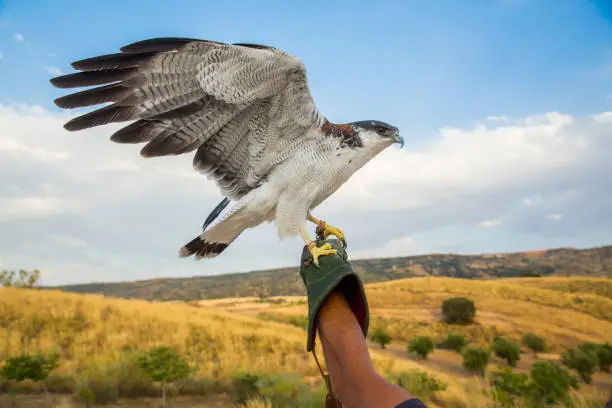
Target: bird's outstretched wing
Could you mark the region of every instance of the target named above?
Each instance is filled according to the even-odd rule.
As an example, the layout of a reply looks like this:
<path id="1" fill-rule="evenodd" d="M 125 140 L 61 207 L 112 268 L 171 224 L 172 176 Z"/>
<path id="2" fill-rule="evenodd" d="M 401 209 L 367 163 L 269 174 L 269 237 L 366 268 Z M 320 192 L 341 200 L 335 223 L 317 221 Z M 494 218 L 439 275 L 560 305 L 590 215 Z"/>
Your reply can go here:
<path id="1" fill-rule="evenodd" d="M 80 72 L 53 78 L 50 83 L 59 88 L 100 86 L 58 98 L 55 102 L 58 107 L 70 109 L 103 104 L 107 105 L 71 120 L 64 125 L 67 130 L 74 131 L 115 122 L 135 121 L 112 134 L 111 140 L 120 143 L 147 143 L 140 152 L 143 157 L 178 155 L 196 150 L 193 162 L 194 167 L 214 179 L 223 194 L 237 200 L 260 183 L 273 166 L 284 158 L 305 136 L 310 128 L 321 126 L 326 120 L 316 107 L 309 90 L 305 68 L 299 59 L 273 47 L 251 44 L 228 44 L 188 38 L 157 38 L 142 41 L 122 47 L 119 53 L 95 57 L 74 62 L 71 66 Z"/>

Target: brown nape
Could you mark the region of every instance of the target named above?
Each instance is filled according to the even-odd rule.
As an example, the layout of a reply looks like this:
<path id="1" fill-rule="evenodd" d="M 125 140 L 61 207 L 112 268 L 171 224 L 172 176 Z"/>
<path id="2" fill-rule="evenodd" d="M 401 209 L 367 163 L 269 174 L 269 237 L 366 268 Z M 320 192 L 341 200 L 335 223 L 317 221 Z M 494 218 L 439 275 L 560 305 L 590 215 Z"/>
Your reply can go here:
<path id="1" fill-rule="evenodd" d="M 324 133 L 328 134 L 332 133 L 337 134 L 343 136 L 357 136 L 357 132 L 352 128 L 350 124 L 336 124 L 326 120 L 324 124 L 322 125 L 321 129 Z"/>

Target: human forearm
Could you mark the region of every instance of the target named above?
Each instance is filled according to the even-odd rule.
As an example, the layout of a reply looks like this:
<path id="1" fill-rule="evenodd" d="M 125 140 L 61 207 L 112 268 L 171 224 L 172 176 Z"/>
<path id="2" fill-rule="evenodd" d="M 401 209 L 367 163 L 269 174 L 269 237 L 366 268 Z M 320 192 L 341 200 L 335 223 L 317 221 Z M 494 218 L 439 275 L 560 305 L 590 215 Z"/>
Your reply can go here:
<path id="1" fill-rule="evenodd" d="M 376 372 L 367 348 L 367 344 L 360 327 L 350 307 L 342 294 L 333 292 L 324 302 L 319 312 L 319 334 L 332 383 L 335 392 L 342 401 L 345 407 L 350 408 L 356 407 L 391 408 L 403 401 L 412 398 L 408 392 L 397 386 L 387 382 Z"/>

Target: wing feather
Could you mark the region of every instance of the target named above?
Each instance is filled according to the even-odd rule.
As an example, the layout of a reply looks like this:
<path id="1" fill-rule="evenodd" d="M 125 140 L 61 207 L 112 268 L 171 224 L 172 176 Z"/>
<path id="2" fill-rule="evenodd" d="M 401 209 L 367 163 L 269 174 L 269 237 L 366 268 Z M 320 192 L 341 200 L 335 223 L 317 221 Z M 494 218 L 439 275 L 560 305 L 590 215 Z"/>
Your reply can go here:
<path id="1" fill-rule="evenodd" d="M 223 193 L 231 199 L 237 199 L 261 183 L 274 165 L 290 156 L 292 150 L 311 128 L 320 127 L 325 119 L 318 111 L 309 90 L 304 65 L 300 60 L 280 50 L 269 46 L 243 43 L 231 44 L 196 39 L 167 37 L 140 41 L 120 48 L 120 52 L 79 60 L 71 65 L 80 72 L 52 79 L 51 83 L 58 88 L 97 87 L 58 98 L 55 102 L 60 107 L 68 109 L 112 103 L 68 121 L 64 127 L 69 130 L 80 130 L 115 122 L 134 121 L 113 134 L 110 140 L 120 143 L 146 143 L 141 152 L 142 157 L 152 157 L 183 154 L 194 150 L 193 167 L 214 180 Z"/>

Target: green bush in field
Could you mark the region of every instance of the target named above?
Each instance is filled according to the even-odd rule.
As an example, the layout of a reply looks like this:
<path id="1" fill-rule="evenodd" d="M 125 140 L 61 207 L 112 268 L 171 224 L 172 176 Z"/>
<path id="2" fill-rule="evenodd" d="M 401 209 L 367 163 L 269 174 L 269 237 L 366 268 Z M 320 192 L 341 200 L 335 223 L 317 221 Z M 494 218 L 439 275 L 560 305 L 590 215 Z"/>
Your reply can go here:
<path id="1" fill-rule="evenodd" d="M 256 407 L 261 406 L 273 408 L 282 408 L 298 406 L 302 408 L 325 408 L 325 403 L 326 389 L 323 384 L 313 390 L 312 391 L 299 375 L 282 375 L 272 376 L 246 372 L 237 372 L 232 375 L 232 398 L 235 403 Z"/>
<path id="2" fill-rule="evenodd" d="M 456 333 L 451 333 L 444 339 L 440 346 L 444 349 L 455 350 L 453 351 L 460 352 L 467 344 L 467 339 L 463 335 Z"/>
<path id="3" fill-rule="evenodd" d="M 505 368 L 500 371 L 497 371 L 492 374 L 490 383 L 494 391 L 493 399 L 503 407 L 513 407 L 517 405 L 517 400 L 527 397 L 530 393 L 532 389 L 532 384 L 528 376 L 522 373 L 514 373 L 510 368 Z"/>
<path id="4" fill-rule="evenodd" d="M 539 360 L 533 364 L 530 375 L 532 384 L 532 388 L 529 396 L 536 401 L 551 404 L 568 401 L 570 388 L 578 388 L 578 384 L 575 378 L 570 375 L 568 371 L 553 362 L 546 360 Z"/>
<path id="5" fill-rule="evenodd" d="M 0 377 L 7 381 L 20 382 L 27 380 L 36 382 L 40 382 L 47 397 L 48 393 L 46 383 L 50 373 L 58 366 L 59 354 L 53 354 L 47 355 L 37 354 L 33 355 L 21 354 L 19 356 L 7 359 L 2 366 L 0 370 Z"/>
<path id="6" fill-rule="evenodd" d="M 107 404 L 115 402 L 120 397 L 137 397 L 154 395 L 154 391 L 151 381 L 141 369 L 139 361 L 140 354 L 136 352 L 123 352 L 117 358 L 109 359 L 98 358 L 89 360 L 81 364 L 76 371 L 76 394 L 78 399 L 87 404 Z"/>
<path id="7" fill-rule="evenodd" d="M 594 359 L 597 360 L 597 368 L 604 372 L 610 372 L 610 366 L 612 363 L 612 345 L 606 342 L 601 344 L 597 343 L 589 342 L 584 342 L 578 346 L 578 349 L 589 355 Z"/>
<path id="8" fill-rule="evenodd" d="M 562 353 L 562 363 L 568 367 L 577 371 L 580 377 L 586 384 L 590 384 L 592 381 L 592 376 L 599 366 L 598 360 L 594 350 L 589 350 L 585 351 L 579 348 L 577 349 L 569 349 Z"/>
<path id="9" fill-rule="evenodd" d="M 495 355 L 507 361 L 511 367 L 515 367 L 520 358 L 521 351 L 519 345 L 508 341 L 501 337 L 496 337 L 493 343 L 492 348 Z"/>
<path id="10" fill-rule="evenodd" d="M 476 308 L 474 303 L 472 300 L 462 297 L 456 297 L 444 300 L 442 306 L 442 313 L 445 322 L 449 324 L 460 324 L 464 325 L 473 323 L 476 312 Z"/>
<path id="11" fill-rule="evenodd" d="M 232 380 L 232 398 L 235 403 L 245 404 L 247 400 L 255 398 L 260 396 L 257 385 L 260 380 L 264 378 L 262 375 L 248 372 L 237 372 L 232 374 L 231 378 Z"/>
<path id="12" fill-rule="evenodd" d="M 435 346 L 432 338 L 425 336 L 420 336 L 415 338 L 410 341 L 407 348 L 408 352 L 413 352 L 417 354 L 421 359 L 427 359 L 428 354 L 432 352 Z"/>
<path id="13" fill-rule="evenodd" d="M 477 373 L 483 377 L 485 376 L 486 368 L 489 362 L 490 358 L 490 351 L 482 348 L 474 347 L 468 347 L 463 350 L 463 366 L 468 370 L 472 372 Z"/>
<path id="14" fill-rule="evenodd" d="M 523 345 L 529 349 L 534 352 L 534 355 L 537 359 L 537 353 L 546 351 L 547 347 L 546 343 L 544 339 L 530 332 L 523 335 L 522 340 Z"/>
<path id="15" fill-rule="evenodd" d="M 390 343 L 392 339 L 390 335 L 384 330 L 380 328 L 377 329 L 372 332 L 371 337 L 371 341 L 375 343 L 379 344 L 382 349 L 385 349 L 386 345 Z"/>
<path id="16" fill-rule="evenodd" d="M 438 391 L 443 391 L 447 389 L 447 385 L 436 377 L 424 371 L 418 370 L 411 370 L 390 375 L 388 379 L 392 382 L 407 390 L 411 394 L 421 399 L 426 400 Z"/>
<path id="17" fill-rule="evenodd" d="M 299 401 L 308 393 L 308 388 L 301 377 L 288 375 L 280 375 L 276 376 L 270 376 L 262 377 L 257 381 L 256 385 L 259 395 L 273 407 L 292 407 L 294 402 Z"/>
<path id="18" fill-rule="evenodd" d="M 192 369 L 188 363 L 175 349 L 168 347 L 155 347 L 142 354 L 138 360 L 143 371 L 152 381 L 161 382 L 162 386 L 162 404 L 165 408 L 166 402 L 166 389 L 167 385 L 186 378 L 191 374 Z"/>
<path id="19" fill-rule="evenodd" d="M 610 373 L 610 367 L 612 364 L 612 345 L 607 342 L 602 344 L 601 344 L 597 351 L 597 354 L 599 365 L 600 370 L 607 373 Z"/>

